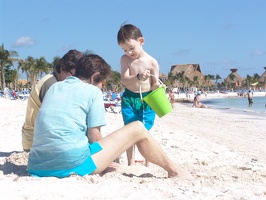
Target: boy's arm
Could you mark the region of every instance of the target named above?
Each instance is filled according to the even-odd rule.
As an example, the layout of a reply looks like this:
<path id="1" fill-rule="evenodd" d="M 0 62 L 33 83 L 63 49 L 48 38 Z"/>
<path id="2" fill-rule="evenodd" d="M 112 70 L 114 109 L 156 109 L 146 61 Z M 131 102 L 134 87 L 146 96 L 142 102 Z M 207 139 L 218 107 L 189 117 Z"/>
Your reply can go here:
<path id="1" fill-rule="evenodd" d="M 156 77 L 151 76 L 152 80 L 151 89 L 154 90 L 161 86 L 161 85 L 158 79 L 159 79 L 159 67 L 158 63 L 154 58 L 152 62 L 153 68 L 151 72 L 151 74 L 152 74 Z"/>
<path id="2" fill-rule="evenodd" d="M 125 56 L 122 56 L 120 61 L 121 73 L 121 80 L 123 85 L 127 88 L 131 85 L 135 84 L 139 81 L 137 77 L 137 73 L 134 73 L 134 71 L 130 71 L 129 68 L 129 62 L 130 62 L 127 56 L 123 55 Z"/>

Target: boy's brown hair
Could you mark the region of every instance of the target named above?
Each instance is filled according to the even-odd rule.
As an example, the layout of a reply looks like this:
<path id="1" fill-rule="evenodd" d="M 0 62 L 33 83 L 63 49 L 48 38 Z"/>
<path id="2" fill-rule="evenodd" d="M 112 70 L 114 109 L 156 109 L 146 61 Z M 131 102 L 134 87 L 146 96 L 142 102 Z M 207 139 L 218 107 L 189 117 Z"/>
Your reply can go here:
<path id="1" fill-rule="evenodd" d="M 118 32 L 117 36 L 117 40 L 118 44 L 122 44 L 131 39 L 136 40 L 137 40 L 141 37 L 143 37 L 142 33 L 139 28 L 131 24 L 125 24 L 121 26 Z"/>

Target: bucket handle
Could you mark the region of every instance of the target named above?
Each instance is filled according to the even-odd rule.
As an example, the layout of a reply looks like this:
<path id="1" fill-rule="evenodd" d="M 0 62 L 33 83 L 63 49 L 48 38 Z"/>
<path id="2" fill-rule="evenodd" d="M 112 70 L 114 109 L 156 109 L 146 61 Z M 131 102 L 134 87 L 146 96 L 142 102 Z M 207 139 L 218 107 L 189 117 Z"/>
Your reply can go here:
<path id="1" fill-rule="evenodd" d="M 164 84 L 163 83 L 159 78 L 152 74 L 148 75 L 150 76 L 153 76 L 154 77 L 158 80 L 160 84 L 164 86 Z M 141 100 L 142 102 L 143 100 L 141 89 L 142 85 L 142 81 L 140 81 L 140 90 L 139 88 Z M 165 88 L 166 87 L 164 87 L 164 88 Z"/>
<path id="2" fill-rule="evenodd" d="M 165 85 L 163 83 L 159 78 L 152 74 L 149 75 L 152 76 L 156 78 L 159 82 L 161 85 Z"/>

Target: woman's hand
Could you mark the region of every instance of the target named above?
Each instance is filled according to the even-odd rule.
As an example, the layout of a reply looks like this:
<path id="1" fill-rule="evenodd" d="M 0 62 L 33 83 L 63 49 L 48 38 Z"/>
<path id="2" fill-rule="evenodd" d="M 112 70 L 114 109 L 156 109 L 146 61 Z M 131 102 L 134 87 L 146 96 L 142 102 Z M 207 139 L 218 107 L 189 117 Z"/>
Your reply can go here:
<path id="1" fill-rule="evenodd" d="M 114 162 L 113 162 L 101 173 L 106 173 L 110 172 L 115 171 L 119 168 L 120 165 L 118 163 Z"/>

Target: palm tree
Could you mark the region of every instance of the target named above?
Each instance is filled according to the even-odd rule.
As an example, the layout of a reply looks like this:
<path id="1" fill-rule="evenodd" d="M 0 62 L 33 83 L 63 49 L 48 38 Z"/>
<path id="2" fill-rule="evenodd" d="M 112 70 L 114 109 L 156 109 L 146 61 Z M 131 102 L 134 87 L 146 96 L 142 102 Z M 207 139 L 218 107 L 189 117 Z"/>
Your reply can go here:
<path id="1" fill-rule="evenodd" d="M 51 63 L 53 67 L 54 68 L 57 64 L 59 62 L 60 58 L 59 56 L 55 56 L 53 59 L 52 63 Z"/>
<path id="2" fill-rule="evenodd" d="M 251 81 L 252 77 L 249 75 L 247 75 L 247 79 L 246 77 L 247 83 L 246 82 L 247 90 L 250 86 Z"/>
<path id="3" fill-rule="evenodd" d="M 14 84 L 14 90 L 16 91 L 18 88 L 18 84 L 19 74 L 18 70 L 13 70 L 12 73 L 12 81 Z"/>
<path id="4" fill-rule="evenodd" d="M 187 86 L 190 87 L 193 85 L 193 81 L 191 81 L 186 75 L 185 79 L 186 79 Z"/>
<path id="5" fill-rule="evenodd" d="M 198 76 L 194 76 L 193 79 L 193 84 L 194 84 L 196 88 L 198 88 L 199 82 L 199 77 Z"/>
<path id="6" fill-rule="evenodd" d="M 169 72 L 168 75 L 168 77 L 166 81 L 165 80 L 165 84 L 169 87 L 171 86 L 172 88 L 174 81 L 174 77 L 172 72 Z"/>
<path id="7" fill-rule="evenodd" d="M 18 64 L 17 69 L 20 70 L 21 68 L 22 73 L 26 73 L 26 79 L 28 84 L 29 80 L 29 75 L 27 71 L 26 62 L 24 59 L 20 59 L 18 62 Z"/>
<path id="8" fill-rule="evenodd" d="M 23 60 L 21 60 L 23 59 L 19 60 L 18 65 L 18 69 L 21 69 L 23 74 L 25 71 L 27 78 L 27 83 L 30 83 L 28 82 L 32 83 L 31 81 L 32 77 L 31 73 L 33 70 L 32 71 L 34 64 L 35 66 L 34 59 L 34 58 L 30 56 L 28 56 L 27 59 Z"/>
<path id="9" fill-rule="evenodd" d="M 107 86 L 111 88 L 108 88 L 114 91 L 122 91 L 123 86 L 122 85 L 121 79 L 121 75 L 120 73 L 116 71 L 112 71 L 111 75 L 107 80 Z M 106 89 L 108 89 L 107 87 Z"/>
<path id="10" fill-rule="evenodd" d="M 232 89 L 234 86 L 234 79 L 237 77 L 232 73 L 227 77 L 229 77 Z"/>
<path id="11" fill-rule="evenodd" d="M 5 72 L 5 82 L 12 85 L 8 85 L 11 86 L 11 89 L 17 90 L 18 82 L 19 74 L 17 70 L 15 69 L 10 69 L 11 66 L 6 65 Z"/>
<path id="12" fill-rule="evenodd" d="M 228 90 L 229 83 L 227 79 L 224 79 L 223 86 L 224 84 L 225 90 Z"/>
<path id="13" fill-rule="evenodd" d="M 252 82 L 255 83 L 259 83 L 260 76 L 256 73 L 255 73 L 252 78 Z"/>
<path id="14" fill-rule="evenodd" d="M 52 65 L 53 64 L 48 63 L 44 57 L 40 57 L 39 59 L 36 59 L 36 72 L 37 74 L 35 75 L 39 77 L 40 80 L 41 78 L 43 74 L 43 73 L 47 74 L 51 72 L 53 68 Z M 54 62 L 56 62 L 55 59 Z M 36 76 L 35 78 L 37 78 Z"/>
<path id="15" fill-rule="evenodd" d="M 15 51 L 11 51 L 13 50 L 7 51 L 9 50 L 4 49 L 4 45 L 3 43 L 1 47 L 0 45 L 0 65 L 1 81 L 1 86 L 3 90 L 6 87 L 5 82 L 5 69 L 6 65 L 7 65 L 13 66 L 13 62 L 17 59 L 11 58 L 13 57 L 17 57 L 18 55 L 19 54 Z"/>
<path id="16" fill-rule="evenodd" d="M 264 87 L 265 90 L 266 88 L 266 75 L 264 78 L 264 83 L 263 81 Z"/>
<path id="17" fill-rule="evenodd" d="M 207 82 L 208 90 L 209 92 L 210 80 L 214 80 L 215 78 L 214 77 L 216 76 L 209 74 L 207 76 Z"/>
<path id="18" fill-rule="evenodd" d="M 255 86 L 260 86 L 261 84 L 259 82 L 260 76 L 256 73 L 252 76 L 248 78 L 250 78 L 249 81 L 250 85 Z"/>
<path id="19" fill-rule="evenodd" d="M 52 70 L 52 64 L 46 61 L 47 60 L 43 57 L 38 58 L 40 59 L 34 59 L 33 57 L 29 56 L 24 60 L 19 60 L 18 65 L 18 69 L 22 68 L 22 73 L 26 72 L 27 76 L 27 81 L 29 82 L 28 77 L 30 80 L 30 87 L 32 88 L 36 82 L 36 78 L 38 77 L 41 78 L 43 72 L 47 74 L 48 73 Z M 56 62 L 55 59 L 54 62 Z"/>
<path id="20" fill-rule="evenodd" d="M 216 80 L 215 81 L 216 90 L 218 87 L 218 80 L 219 80 L 223 79 L 219 76 L 221 75 L 216 74 L 213 78 L 212 80 Z"/>
<path id="21" fill-rule="evenodd" d="M 185 77 L 187 77 L 183 74 L 186 72 L 182 71 L 180 72 L 175 74 L 174 76 L 174 80 L 175 80 L 179 81 L 182 85 L 183 91 L 184 89 L 184 88 L 186 81 Z"/>
<path id="22" fill-rule="evenodd" d="M 205 75 L 204 78 L 204 88 L 206 85 L 207 84 L 209 90 L 209 85 L 210 77 L 207 75 Z M 206 91 L 206 88 L 205 89 Z"/>
<path id="23" fill-rule="evenodd" d="M 221 75 L 216 74 L 214 79 L 215 81 L 215 85 L 217 85 L 218 80 L 219 80 L 223 79 L 219 76 Z"/>

